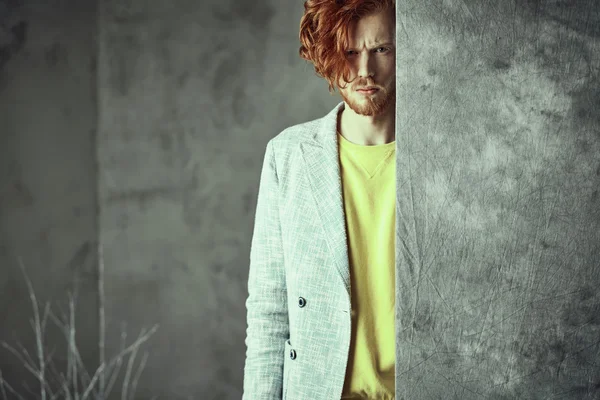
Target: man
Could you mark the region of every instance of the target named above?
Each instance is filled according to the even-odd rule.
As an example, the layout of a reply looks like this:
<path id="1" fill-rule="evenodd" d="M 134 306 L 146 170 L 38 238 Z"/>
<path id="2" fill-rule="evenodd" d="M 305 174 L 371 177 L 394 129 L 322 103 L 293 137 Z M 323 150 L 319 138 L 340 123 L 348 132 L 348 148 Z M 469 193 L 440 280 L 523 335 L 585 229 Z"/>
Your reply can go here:
<path id="1" fill-rule="evenodd" d="M 333 400 L 344 399 L 395 399 L 395 393 L 395 125 L 395 7 L 392 0 L 307 0 L 300 26 L 300 56 L 314 64 L 316 73 L 328 81 L 330 90 L 337 86 L 344 101 L 322 118 L 288 128 L 267 143 L 259 190 L 254 231 L 251 247 L 247 307 L 248 327 L 243 399 Z"/>

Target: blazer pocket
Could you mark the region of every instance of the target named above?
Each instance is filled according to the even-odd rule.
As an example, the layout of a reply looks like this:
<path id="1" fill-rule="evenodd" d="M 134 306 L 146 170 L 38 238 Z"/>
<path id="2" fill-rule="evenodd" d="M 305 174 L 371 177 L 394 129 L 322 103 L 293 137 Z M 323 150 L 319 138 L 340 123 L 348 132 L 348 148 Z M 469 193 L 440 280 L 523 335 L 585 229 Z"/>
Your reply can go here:
<path id="1" fill-rule="evenodd" d="M 291 343 L 289 339 L 285 341 L 284 360 L 283 377 L 282 400 L 287 399 L 287 393 L 289 382 L 288 384 L 290 373 L 290 368 L 293 361 L 290 357 L 290 353 L 292 349 Z"/>

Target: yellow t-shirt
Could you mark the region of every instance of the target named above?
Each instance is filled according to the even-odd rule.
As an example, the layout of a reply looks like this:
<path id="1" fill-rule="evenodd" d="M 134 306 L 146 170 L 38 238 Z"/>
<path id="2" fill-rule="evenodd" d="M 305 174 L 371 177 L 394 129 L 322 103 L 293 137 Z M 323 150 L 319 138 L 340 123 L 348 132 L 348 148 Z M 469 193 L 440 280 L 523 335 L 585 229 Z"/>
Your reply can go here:
<path id="1" fill-rule="evenodd" d="M 338 132 L 339 153 L 347 234 L 351 282 L 351 300 L 353 313 L 351 342 L 342 399 L 391 400 L 395 398 L 395 208 L 395 142 L 371 146 L 359 145 L 349 141 Z"/>

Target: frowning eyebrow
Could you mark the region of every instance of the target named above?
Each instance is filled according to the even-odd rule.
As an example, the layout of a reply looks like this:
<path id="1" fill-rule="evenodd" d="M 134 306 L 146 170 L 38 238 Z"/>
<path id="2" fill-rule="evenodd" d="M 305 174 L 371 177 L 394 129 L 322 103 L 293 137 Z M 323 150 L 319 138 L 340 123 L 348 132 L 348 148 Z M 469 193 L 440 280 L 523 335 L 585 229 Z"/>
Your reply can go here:
<path id="1" fill-rule="evenodd" d="M 393 47 L 395 43 L 391 42 L 379 42 L 377 43 L 368 49 L 371 50 L 376 49 L 382 47 Z M 355 50 L 355 48 L 354 47 L 350 47 L 346 50 Z"/>
<path id="2" fill-rule="evenodd" d="M 372 49 L 382 47 L 393 47 L 394 45 L 394 43 L 392 42 L 385 42 L 381 43 L 377 43 Z"/>

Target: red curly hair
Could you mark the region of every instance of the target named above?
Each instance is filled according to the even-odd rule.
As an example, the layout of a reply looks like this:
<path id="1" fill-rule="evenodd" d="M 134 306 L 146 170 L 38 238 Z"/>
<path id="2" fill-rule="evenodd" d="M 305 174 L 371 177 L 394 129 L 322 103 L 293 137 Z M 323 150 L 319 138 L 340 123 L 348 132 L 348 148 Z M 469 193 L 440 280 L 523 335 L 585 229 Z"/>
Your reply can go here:
<path id="1" fill-rule="evenodd" d="M 348 36 L 350 24 L 365 16 L 379 11 L 391 10 L 395 22 L 395 0 L 308 0 L 303 3 L 305 11 L 300 23 L 300 31 L 299 36 L 301 44 L 299 51 L 300 57 L 313 63 L 316 74 L 326 79 L 329 84 L 329 93 L 334 92 L 340 77 L 346 82 L 348 82 L 350 72 L 345 55 L 345 50 L 348 45 Z"/>

